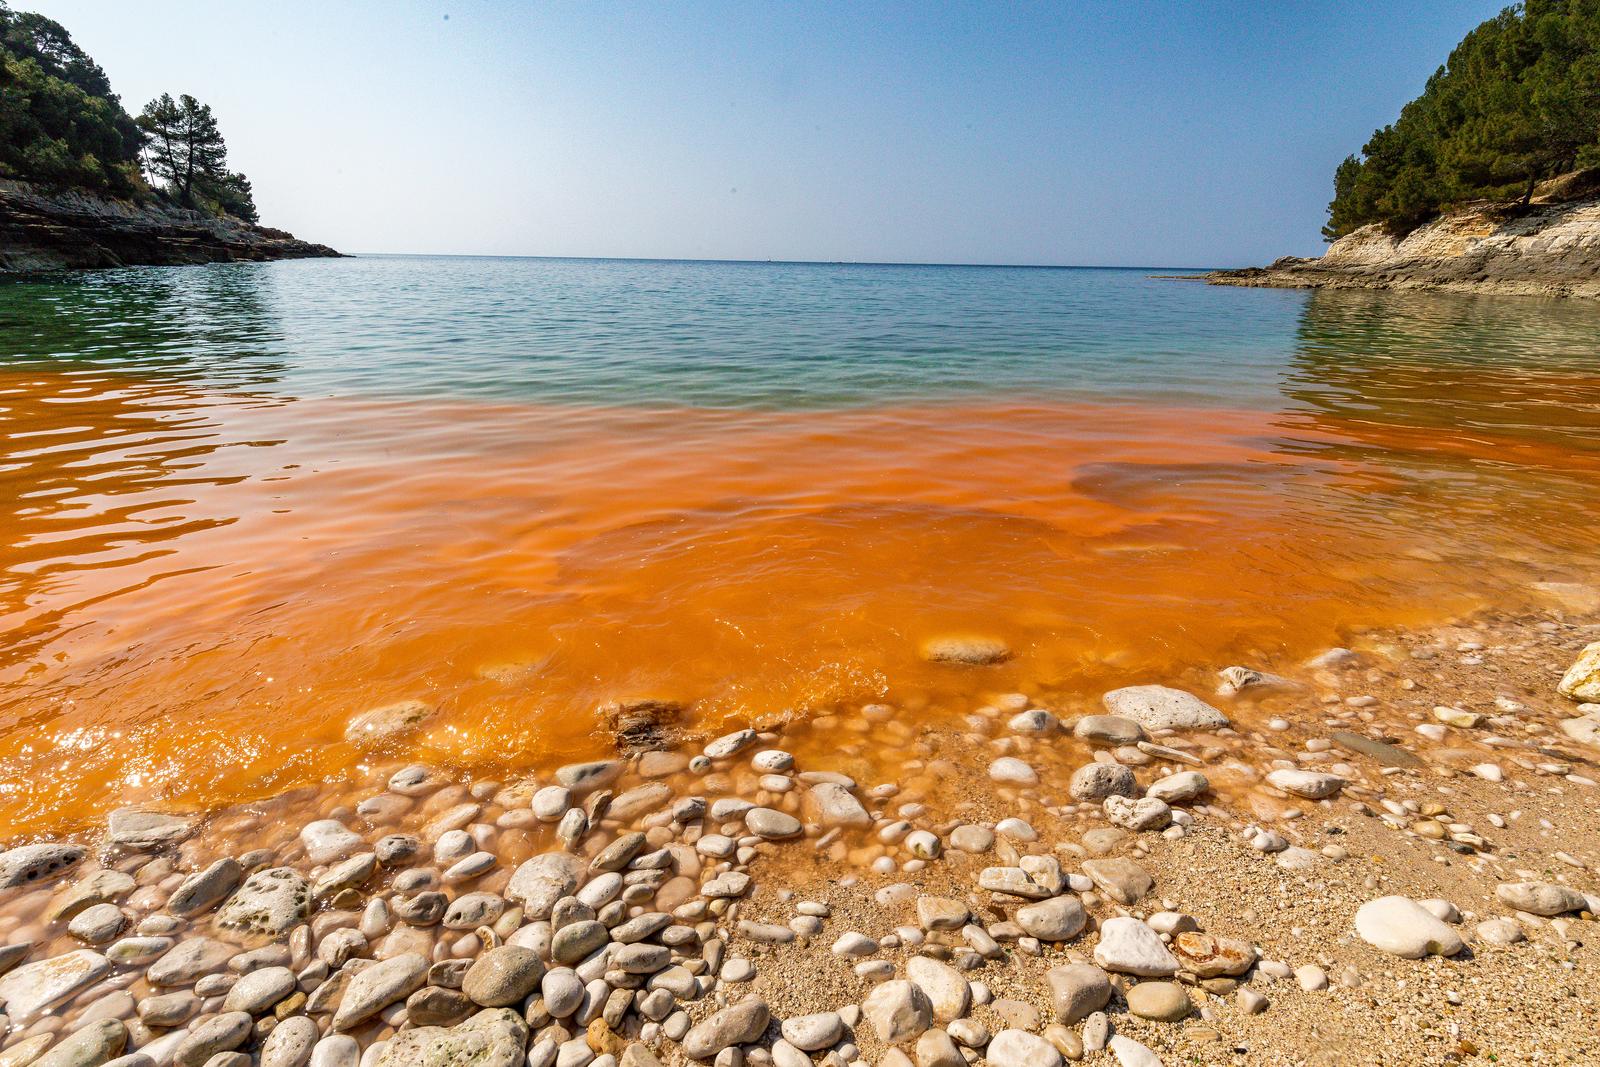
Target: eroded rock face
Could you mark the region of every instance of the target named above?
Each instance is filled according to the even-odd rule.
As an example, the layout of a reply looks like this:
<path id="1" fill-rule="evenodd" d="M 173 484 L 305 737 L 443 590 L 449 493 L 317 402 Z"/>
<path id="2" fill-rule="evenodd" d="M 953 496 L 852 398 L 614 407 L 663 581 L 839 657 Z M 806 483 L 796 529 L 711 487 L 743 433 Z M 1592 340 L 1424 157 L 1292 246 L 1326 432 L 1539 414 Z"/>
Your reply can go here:
<path id="1" fill-rule="evenodd" d="M 279 867 L 257 872 L 249 876 L 241 887 L 220 909 L 217 921 L 220 926 L 272 937 L 284 935 L 308 916 L 311 902 L 310 887 L 303 876 L 293 868 Z"/>
<path id="2" fill-rule="evenodd" d="M 1600 298 L 1600 201 L 1590 192 L 1577 198 L 1513 209 L 1513 204 L 1475 205 L 1446 215 L 1397 237 L 1380 224 L 1367 225 L 1333 242 L 1321 258 L 1286 257 L 1265 268 L 1214 272 L 1206 276 L 1211 283 L 1259 287 L 1318 288 L 1428 289 L 1458 292 Z"/>
<path id="3" fill-rule="evenodd" d="M 77 844 L 33 844 L 0 852 L 0 889 L 50 884 L 76 867 L 84 858 L 86 850 Z"/>
<path id="4" fill-rule="evenodd" d="M 528 1025 L 516 1012 L 503 1007 L 483 1011 L 454 1027 L 425 1026 L 402 1031 L 391 1039 L 376 1062 L 376 1067 L 518 1067 L 523 1061 L 523 1050 L 528 1037 Z"/>
<path id="5" fill-rule="evenodd" d="M 22 182 L 0 180 L 0 271 L 44 271 L 116 267 L 142 264 L 161 265 L 339 256 L 329 247 L 301 241 L 286 233 L 232 219 L 225 219 L 159 202 L 143 204 L 100 197 L 80 191 L 54 192 Z"/>

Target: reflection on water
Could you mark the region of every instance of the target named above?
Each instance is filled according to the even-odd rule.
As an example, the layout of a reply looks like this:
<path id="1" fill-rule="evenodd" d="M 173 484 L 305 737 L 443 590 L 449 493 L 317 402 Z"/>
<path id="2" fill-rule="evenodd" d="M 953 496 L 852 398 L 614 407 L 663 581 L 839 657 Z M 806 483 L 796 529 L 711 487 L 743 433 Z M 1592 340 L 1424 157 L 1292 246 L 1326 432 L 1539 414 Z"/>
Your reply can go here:
<path id="1" fill-rule="evenodd" d="M 1074 707 L 1114 682 L 1193 679 L 1236 658 L 1271 667 L 1370 625 L 1429 621 L 1489 601 L 1518 603 L 1531 581 L 1583 577 L 1595 562 L 1586 520 L 1600 467 L 1600 385 L 1592 344 L 1600 312 L 1577 304 L 1388 294 L 1262 292 L 1156 282 L 1124 272 L 392 259 L 128 271 L 0 285 L 0 421 L 4 535 L 0 555 L 0 825 L 37 829 L 87 818 L 128 797 L 205 804 L 337 776 L 361 757 L 340 739 L 348 715 L 377 703 L 418 696 L 441 708 L 418 753 L 477 766 L 518 768 L 602 750 L 591 709 L 621 695 L 683 699 L 707 725 L 774 718 L 877 698 L 914 702 L 928 715 L 964 713 L 985 693 L 1022 686 Z M 1006 666 L 973 673 L 921 662 L 915 649 L 927 636 L 974 631 L 1004 638 L 1019 654 Z"/>

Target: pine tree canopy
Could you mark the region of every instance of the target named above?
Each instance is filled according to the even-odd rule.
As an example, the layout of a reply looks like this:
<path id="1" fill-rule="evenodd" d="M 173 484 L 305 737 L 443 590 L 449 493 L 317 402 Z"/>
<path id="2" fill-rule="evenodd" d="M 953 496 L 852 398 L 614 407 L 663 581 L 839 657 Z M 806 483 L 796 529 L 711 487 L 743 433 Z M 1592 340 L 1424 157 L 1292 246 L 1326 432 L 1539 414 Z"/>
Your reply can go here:
<path id="1" fill-rule="evenodd" d="M 1600 164 L 1600 0 L 1525 0 L 1473 29 L 1427 82 L 1422 94 L 1404 107 L 1395 122 L 1376 131 L 1358 154 L 1348 157 L 1337 167 L 1325 236 L 1331 241 L 1369 223 L 1383 223 L 1395 232 L 1407 231 L 1450 206 L 1477 199 L 1529 199 L 1539 181 L 1578 167 Z"/>

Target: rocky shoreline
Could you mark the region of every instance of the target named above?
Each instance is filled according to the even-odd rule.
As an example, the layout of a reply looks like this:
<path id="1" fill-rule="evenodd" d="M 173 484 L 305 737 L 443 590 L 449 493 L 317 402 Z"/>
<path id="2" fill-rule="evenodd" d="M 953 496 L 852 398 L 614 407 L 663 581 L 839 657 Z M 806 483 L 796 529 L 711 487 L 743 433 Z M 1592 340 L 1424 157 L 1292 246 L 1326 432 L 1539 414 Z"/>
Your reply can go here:
<path id="1" fill-rule="evenodd" d="M 1452 212 L 1399 236 L 1374 223 L 1334 241 L 1320 258 L 1283 257 L 1267 267 L 1217 271 L 1199 277 L 1213 284 L 1253 287 L 1428 290 L 1495 295 L 1522 295 L 1600 299 L 1600 196 L 1595 196 L 1600 178 L 1592 171 L 1547 184 L 1532 205 L 1480 203 Z"/>
<path id="2" fill-rule="evenodd" d="M 1600 1058 L 1591 1010 L 1600 986 L 1589 942 L 1599 902 L 1600 625 L 1583 589 L 1571 590 L 1576 609 L 1363 639 L 1276 674 L 1243 665 L 1221 670 L 1214 694 L 1141 683 L 1105 693 L 1098 707 L 1043 707 L 1025 693 L 998 693 L 955 730 L 926 730 L 887 705 L 662 749 L 628 717 L 627 754 L 505 783 L 376 759 L 353 780 L 202 816 L 143 807 L 115 811 L 101 832 L 0 851 L 0 1067 L 644 1067 L 697 1061 L 723 1067 L 929 1067 L 1216 1063 L 1437 1063 L 1584 1063 Z M 893 780 L 860 780 L 866 753 L 898 753 Z M 834 761 L 802 763 L 815 737 L 830 738 Z M 400 722 L 392 710 L 352 726 Z"/>
<path id="3" fill-rule="evenodd" d="M 37 272 L 143 265 L 169 265 L 337 257 L 341 254 L 327 246 L 299 240 L 287 232 L 156 202 L 144 203 L 109 199 L 81 192 L 53 192 L 22 182 L 0 179 L 0 272 Z"/>

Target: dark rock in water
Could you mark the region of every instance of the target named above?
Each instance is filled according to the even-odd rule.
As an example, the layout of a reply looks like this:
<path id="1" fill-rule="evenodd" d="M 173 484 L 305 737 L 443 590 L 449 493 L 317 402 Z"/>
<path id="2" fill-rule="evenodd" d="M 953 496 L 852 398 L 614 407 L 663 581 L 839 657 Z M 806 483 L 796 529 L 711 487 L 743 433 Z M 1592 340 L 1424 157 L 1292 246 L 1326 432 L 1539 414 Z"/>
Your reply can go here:
<path id="1" fill-rule="evenodd" d="M 612 736 L 618 752 L 626 756 L 634 756 L 645 752 L 669 748 L 676 739 L 676 727 L 686 710 L 683 705 L 675 701 L 653 698 L 630 698 L 609 703 L 599 707 L 599 716 L 606 729 Z"/>
<path id="2" fill-rule="evenodd" d="M 1391 744 L 1347 731 L 1334 731 L 1329 735 L 1331 740 L 1345 749 L 1369 756 L 1384 766 L 1411 768 L 1424 766 L 1424 761 L 1411 752 Z"/>
<path id="3" fill-rule="evenodd" d="M 288 233 L 231 218 L 223 218 L 157 201 L 139 202 L 111 199 L 80 191 L 53 192 L 24 182 L 0 180 L 0 271 L 46 271 L 143 265 L 163 265 L 333 257 L 341 254 L 326 246 L 301 241 Z"/>

